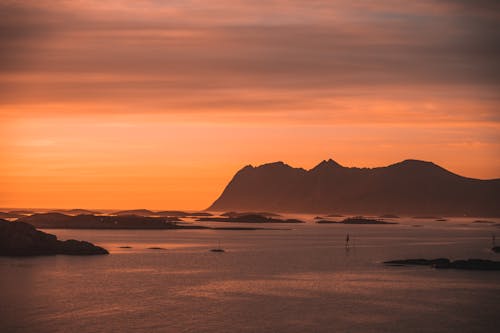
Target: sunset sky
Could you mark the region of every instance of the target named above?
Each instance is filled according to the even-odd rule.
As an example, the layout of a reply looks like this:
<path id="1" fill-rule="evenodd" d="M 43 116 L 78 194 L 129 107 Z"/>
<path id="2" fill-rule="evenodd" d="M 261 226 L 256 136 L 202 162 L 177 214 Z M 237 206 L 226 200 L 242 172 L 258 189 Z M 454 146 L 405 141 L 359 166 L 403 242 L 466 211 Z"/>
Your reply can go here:
<path id="1" fill-rule="evenodd" d="M 499 1 L 382 1 L 248 0 L 170 1 L 34 0 L 18 1 L 0 0 L 0 207 L 205 209 L 214 201 L 237 170 L 248 164 L 256 165 L 281 160 L 297 167 L 310 168 L 329 157 L 346 166 L 370 167 L 384 166 L 409 158 L 430 160 L 458 174 L 481 179 L 500 178 L 500 9 Z"/>

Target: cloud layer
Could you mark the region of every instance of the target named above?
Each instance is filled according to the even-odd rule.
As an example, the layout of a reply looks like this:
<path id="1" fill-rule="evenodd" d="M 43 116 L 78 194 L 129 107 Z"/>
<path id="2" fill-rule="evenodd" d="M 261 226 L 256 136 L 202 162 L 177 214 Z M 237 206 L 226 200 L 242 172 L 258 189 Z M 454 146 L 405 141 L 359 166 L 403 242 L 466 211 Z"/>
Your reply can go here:
<path id="1" fill-rule="evenodd" d="M 233 106 L 270 112 L 288 108 L 301 108 L 327 96 L 361 96 L 374 92 L 388 97 L 399 91 L 426 93 L 443 88 L 453 99 L 454 91 L 479 94 L 481 98 L 496 99 L 500 77 L 499 53 L 500 41 L 499 7 L 495 1 L 425 1 L 412 4 L 396 1 L 371 2 L 329 1 L 114 1 L 104 3 L 97 1 L 52 1 L 48 3 L 36 1 L 8 1 L 1 5 L 0 42 L 2 46 L 0 71 L 2 104 L 82 103 L 90 101 L 118 105 L 143 104 L 142 111 L 153 110 L 165 112 L 223 109 L 237 112 Z"/>

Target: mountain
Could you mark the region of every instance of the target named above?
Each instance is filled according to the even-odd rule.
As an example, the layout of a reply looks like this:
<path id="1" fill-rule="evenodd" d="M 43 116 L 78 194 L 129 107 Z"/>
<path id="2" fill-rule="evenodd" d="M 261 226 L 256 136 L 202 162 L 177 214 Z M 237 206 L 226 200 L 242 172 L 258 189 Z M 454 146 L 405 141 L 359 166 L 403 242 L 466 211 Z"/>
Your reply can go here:
<path id="1" fill-rule="evenodd" d="M 256 167 L 249 165 L 238 171 L 219 197 L 207 210 L 214 211 L 241 210 L 248 211 L 262 210 L 280 212 L 325 213 L 337 212 L 361 214 L 385 214 L 420 215 L 424 214 L 462 216 L 500 216 L 500 179 L 482 180 L 463 177 L 453 173 L 431 162 L 415 160 L 406 160 L 386 167 L 370 168 L 356 168 L 344 167 L 330 159 L 323 161 L 315 167 L 309 170 L 294 168 L 282 162 L 269 163 Z"/>

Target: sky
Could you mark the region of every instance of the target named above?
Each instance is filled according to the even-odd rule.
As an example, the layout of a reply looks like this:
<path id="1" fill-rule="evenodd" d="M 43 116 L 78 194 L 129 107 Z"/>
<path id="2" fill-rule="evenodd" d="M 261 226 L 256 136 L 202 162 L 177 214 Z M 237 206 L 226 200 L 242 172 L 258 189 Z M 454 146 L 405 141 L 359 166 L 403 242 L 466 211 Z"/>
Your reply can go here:
<path id="1" fill-rule="evenodd" d="M 224 0 L 201 1 L 33 0 L 18 1 L 0 0 L 0 207 L 205 209 L 217 198 L 236 171 L 246 165 L 279 161 L 308 169 L 329 157 L 345 166 L 370 167 L 385 166 L 410 158 L 432 161 L 460 175 L 481 179 L 500 178 L 500 2 L 465 0 L 420 1 Z"/>

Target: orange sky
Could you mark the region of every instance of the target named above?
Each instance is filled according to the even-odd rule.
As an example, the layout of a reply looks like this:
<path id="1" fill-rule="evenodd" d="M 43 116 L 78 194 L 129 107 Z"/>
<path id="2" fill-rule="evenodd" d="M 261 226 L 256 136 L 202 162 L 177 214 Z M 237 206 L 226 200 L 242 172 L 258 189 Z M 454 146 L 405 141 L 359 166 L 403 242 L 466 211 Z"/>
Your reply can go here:
<path id="1" fill-rule="evenodd" d="M 346 166 L 383 166 L 409 158 L 431 160 L 454 172 L 474 178 L 500 178 L 500 66 L 498 60 L 500 49 L 499 6 L 493 1 L 421 1 L 414 3 L 395 1 L 261 1 L 48 1 L 1 1 L 0 12 L 0 207 L 204 209 L 219 195 L 234 173 L 246 164 L 258 164 L 281 160 L 298 167 L 310 168 L 329 157 Z"/>

